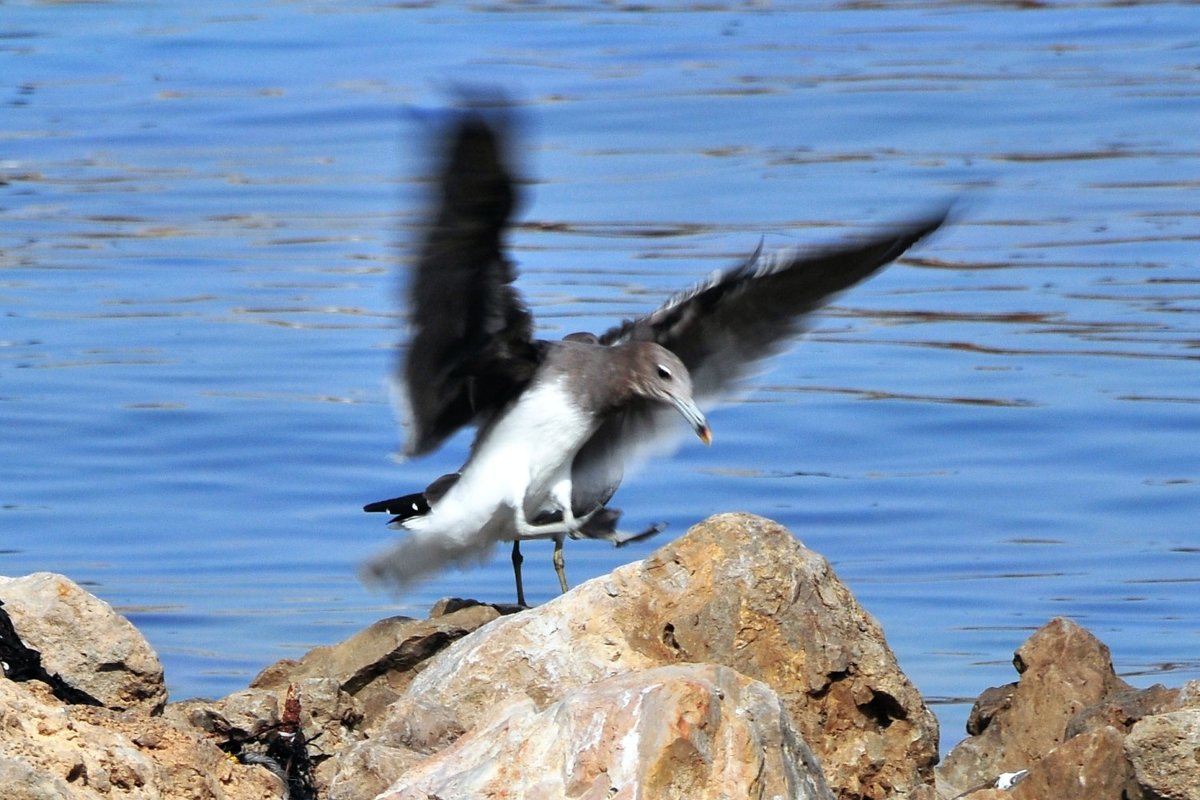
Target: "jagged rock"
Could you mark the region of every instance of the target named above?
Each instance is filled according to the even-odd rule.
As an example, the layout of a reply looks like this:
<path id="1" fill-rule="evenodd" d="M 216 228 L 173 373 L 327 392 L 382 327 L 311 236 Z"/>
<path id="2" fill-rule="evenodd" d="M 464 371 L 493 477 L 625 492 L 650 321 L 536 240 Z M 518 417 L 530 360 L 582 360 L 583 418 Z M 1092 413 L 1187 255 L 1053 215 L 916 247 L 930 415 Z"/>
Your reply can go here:
<path id="1" fill-rule="evenodd" d="M 1108 649 L 1075 623 L 1053 619 L 1016 651 L 1018 682 L 982 693 L 968 723 L 972 736 L 955 748 L 930 784 L 937 738 L 932 716 L 897 667 L 876 624 L 856 603 L 825 563 L 775 523 L 745 515 L 724 515 L 702 524 L 646 559 L 596 579 L 538 609 L 499 619 L 502 609 L 457 599 L 439 603 L 431 620 L 386 619 L 342 643 L 263 670 L 252 689 L 222 699 L 171 704 L 160 715 L 161 669 L 135 670 L 144 641 L 123 619 L 59 575 L 0 580 L 0 609 L 13 628 L 0 626 L 0 657 L 28 662 L 0 681 L 0 786 L 4 800 L 266 800 L 282 796 L 283 782 L 262 766 L 237 764 L 221 748 L 306 742 L 303 796 L 341 800 L 438 796 L 617 797 L 830 797 L 816 755 L 837 798 L 1016 800 L 1200 800 L 1200 683 L 1135 690 L 1114 676 Z M 105 654 L 118 653 L 122 683 L 87 682 Z M 998 774 L 1027 771 L 1011 789 L 995 786 Z M 72 700 L 76 686 L 108 706 Z M 66 658 L 87 649 L 93 661 Z"/>
<path id="2" fill-rule="evenodd" d="M 1200 709 L 1192 708 L 1146 717 L 1134 724 L 1123 745 L 1139 785 L 1152 792 L 1154 797 L 1169 800 L 1200 800 Z"/>
<path id="3" fill-rule="evenodd" d="M 1067 740 L 1067 728 L 1073 717 L 1083 709 L 1132 690 L 1114 674 L 1109 649 L 1087 631 L 1071 621 L 1057 617 L 1034 633 L 1016 652 L 1013 664 L 1021 676 L 1007 701 L 995 703 L 996 694 L 983 693 L 989 700 L 990 711 L 971 714 L 975 727 L 982 729 L 956 746 L 937 769 L 939 797 L 954 797 L 971 787 L 987 785 L 1000 773 L 1030 768 L 1039 760 Z"/>
<path id="4" fill-rule="evenodd" d="M 377 796 L 422 762 L 426 756 L 401 747 L 391 747 L 374 739 L 353 745 L 337 756 L 337 770 L 329 782 L 327 792 L 328 800 L 360 800 Z"/>
<path id="5" fill-rule="evenodd" d="M 1070 738 L 1098 727 L 1111 726 L 1127 734 L 1134 724 L 1145 717 L 1179 708 L 1180 690 L 1157 684 L 1146 689 L 1134 689 L 1123 692 L 1117 692 L 1098 703 L 1083 709 L 1069 721 L 1065 735 Z"/>
<path id="6" fill-rule="evenodd" d="M 1018 650 L 1014 662 L 1021 674 L 1019 682 L 983 692 L 967 724 L 974 735 L 958 745 L 938 769 L 938 797 L 993 798 L 997 790 L 979 788 L 964 791 L 963 787 L 986 787 L 1001 772 L 1027 769 L 1027 775 L 1005 795 L 1016 800 L 1037 800 L 1050 797 L 1066 800 L 1155 800 L 1179 797 L 1200 798 L 1200 765 L 1194 757 L 1200 738 L 1190 739 L 1188 730 L 1175 727 L 1175 722 L 1200 712 L 1200 682 L 1191 682 L 1180 690 L 1156 686 L 1140 690 L 1131 688 L 1113 674 L 1109 650 L 1089 633 L 1072 622 L 1056 618 L 1038 631 Z M 1145 734 L 1145 746 L 1138 739 Z"/>
<path id="7" fill-rule="evenodd" d="M 1014 653 L 1014 666 L 1020 675 L 1012 712 L 1004 718 L 1005 725 L 1020 732 L 1027 756 L 1047 752 L 1065 739 L 1067 726 L 1075 715 L 1088 706 L 1129 692 L 1133 689 L 1114 673 L 1110 649 L 1088 631 L 1072 621 L 1057 617 L 1037 631 Z"/>
<path id="8" fill-rule="evenodd" d="M 629 673 L 579 688 L 541 709 L 528 697 L 514 698 L 480 719 L 477 728 L 412 770 L 378 800 L 424 800 L 429 797 L 660 798 L 784 798 L 833 800 L 813 756 L 794 729 L 780 699 L 769 687 L 725 667 L 688 663 Z"/>
<path id="9" fill-rule="evenodd" d="M 69 686 L 87 693 L 106 707 L 116 710 L 137 710 L 154 713 L 161 710 L 167 698 L 162 666 L 156 654 L 139 631 L 108 604 L 88 593 L 63 575 L 44 572 L 18 578 L 0 577 L 0 599 L 23 643 L 41 654 L 42 665 L 48 672 L 58 674 Z M 86 646 L 81 646 L 81 637 L 86 637 Z"/>
<path id="10" fill-rule="evenodd" d="M 411 680 L 417 666 L 453 642 L 499 616 L 501 612 L 495 607 L 461 600 L 453 604 L 450 600 L 440 602 L 426 621 L 399 616 L 382 619 L 337 645 L 314 648 L 297 661 L 285 660 L 267 667 L 250 684 L 252 689 L 282 691 L 290 684 L 310 678 L 322 678 L 334 680 L 342 691 L 356 698 L 358 711 L 364 719 L 360 729 L 370 732 L 386 707 L 401 695 Z"/>
<path id="11" fill-rule="evenodd" d="M 234 800 L 274 800 L 281 797 L 282 785 L 262 768 L 237 765 L 209 741 L 175 727 L 162 718 L 135 713 L 118 713 L 102 707 L 63 704 L 37 682 L 17 683 L 0 679 L 0 785 L 6 800 Z"/>
<path id="12" fill-rule="evenodd" d="M 982 733 L 998 713 L 1002 713 L 1011 707 L 1012 700 L 1017 685 L 1016 682 L 997 687 L 988 688 L 978 697 L 974 703 L 966 724 L 966 730 L 968 734 L 973 736 Z"/>
<path id="13" fill-rule="evenodd" d="M 262 744 L 268 732 L 282 729 L 283 711 L 290 689 L 293 697 L 299 701 L 299 733 L 314 744 L 308 756 L 317 764 L 313 775 L 322 786 L 332 778 L 333 765 L 327 754 L 341 752 L 365 737 L 359 726 L 363 717 L 354 698 L 341 690 L 337 681 L 329 678 L 302 678 L 278 690 L 249 689 L 234 693 L 217 701 L 194 700 L 170 705 L 164 715 L 179 724 L 194 727 L 213 735 L 214 741 L 225 743 L 246 743 L 242 750 L 255 753 L 264 749 Z"/>
<path id="14" fill-rule="evenodd" d="M 390 710 L 380 733 L 380 744 L 433 754 L 480 724 L 498 703 L 525 699 L 541 710 L 579 689 L 633 671 L 687 662 L 719 663 L 767 684 L 779 695 L 800 734 L 820 759 L 830 786 L 841 799 L 907 797 L 931 782 L 937 754 L 937 722 L 896 663 L 876 621 L 860 607 L 823 557 L 806 549 L 782 526 L 752 515 L 732 514 L 711 518 L 647 558 L 589 582 L 539 608 L 494 621 L 432 659 Z"/>
<path id="15" fill-rule="evenodd" d="M 1008 794 L 1014 800 L 1130 800 L 1141 797 L 1133 780 L 1133 771 L 1122 752 L 1123 733 L 1110 726 L 1104 726 L 1082 734 L 1053 749 L 1031 765 L 1027 774 Z"/>

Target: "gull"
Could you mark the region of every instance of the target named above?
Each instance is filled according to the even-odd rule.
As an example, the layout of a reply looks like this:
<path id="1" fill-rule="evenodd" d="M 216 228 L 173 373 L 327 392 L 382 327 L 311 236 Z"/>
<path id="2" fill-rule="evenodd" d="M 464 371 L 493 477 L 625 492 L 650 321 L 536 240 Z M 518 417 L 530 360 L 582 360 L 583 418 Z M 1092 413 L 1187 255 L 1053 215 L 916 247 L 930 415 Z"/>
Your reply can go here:
<path id="1" fill-rule="evenodd" d="M 567 589 L 562 553 L 564 537 L 600 539 L 621 545 L 659 532 L 661 524 L 631 535 L 616 530 L 621 511 L 606 506 L 623 479 L 627 463 L 678 437 L 683 420 L 703 443 L 711 444 L 712 434 L 703 411 L 731 395 L 748 372 L 802 331 L 807 318 L 836 294 L 880 270 L 947 221 L 947 208 L 867 237 L 820 249 L 764 253 L 762 246 L 740 264 L 678 294 L 644 316 L 622 322 L 600 334 L 574 333 L 557 342 L 535 338 L 532 313 L 515 287 L 516 272 L 504 243 L 518 203 L 518 187 L 511 168 L 511 128 L 506 114 L 474 107 L 456 114 L 449 127 L 431 215 L 418 251 L 407 296 L 412 334 L 392 380 L 407 434 L 403 458 L 429 454 L 462 427 L 478 428 L 467 461 L 459 471 L 438 477 L 425 490 L 365 505 L 363 510 L 395 514 L 389 524 L 408 535 L 363 565 L 363 579 L 399 591 L 449 565 L 464 566 L 487 557 L 497 542 L 512 542 L 518 605 L 525 606 L 519 544 L 524 540 L 553 539 L 555 568 L 564 593 Z"/>

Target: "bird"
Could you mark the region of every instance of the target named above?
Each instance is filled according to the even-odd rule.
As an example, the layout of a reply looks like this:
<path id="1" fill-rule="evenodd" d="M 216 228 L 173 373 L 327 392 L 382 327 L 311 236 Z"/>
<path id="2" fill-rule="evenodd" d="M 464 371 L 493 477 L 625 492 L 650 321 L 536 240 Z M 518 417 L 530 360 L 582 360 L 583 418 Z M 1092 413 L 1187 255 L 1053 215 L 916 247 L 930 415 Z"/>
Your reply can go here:
<path id="1" fill-rule="evenodd" d="M 505 243 L 520 201 L 520 178 L 514 174 L 511 108 L 502 103 L 473 103 L 451 114 L 430 210 L 408 284 L 407 302 L 412 335 L 397 361 L 392 383 L 406 433 L 402 458 L 425 456 L 464 426 L 477 428 L 467 461 L 458 471 L 440 476 L 423 490 L 365 505 L 364 511 L 393 513 L 389 525 L 408 535 L 364 564 L 362 579 L 400 591 L 449 565 L 464 566 L 486 558 L 498 542 L 511 542 L 518 606 L 526 606 L 521 573 L 520 541 L 553 539 L 554 564 L 562 590 L 567 591 L 562 552 L 564 538 L 601 539 L 619 546 L 659 533 L 661 523 L 632 534 L 617 530 L 620 510 L 608 506 L 630 463 L 689 428 L 705 445 L 713 440 L 704 410 L 729 397 L 752 369 L 803 331 L 805 321 L 834 295 L 877 272 L 944 225 L 950 216 L 950 204 L 867 237 L 820 248 L 757 249 L 739 264 L 677 294 L 647 314 L 620 322 L 602 333 L 574 332 L 557 341 L 535 338 L 532 312 L 515 286 L 516 270 Z"/>

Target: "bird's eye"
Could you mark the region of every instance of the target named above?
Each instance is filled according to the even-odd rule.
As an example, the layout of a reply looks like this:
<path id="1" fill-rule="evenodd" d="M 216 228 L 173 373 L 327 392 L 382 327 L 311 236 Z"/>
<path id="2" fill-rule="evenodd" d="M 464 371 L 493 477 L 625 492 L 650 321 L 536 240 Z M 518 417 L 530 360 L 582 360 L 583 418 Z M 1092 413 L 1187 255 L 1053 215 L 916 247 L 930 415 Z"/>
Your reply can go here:
<path id="1" fill-rule="evenodd" d="M 672 374 L 669 369 L 659 363 L 658 365 L 656 365 L 658 377 L 664 380 L 669 380 L 672 378 Z"/>

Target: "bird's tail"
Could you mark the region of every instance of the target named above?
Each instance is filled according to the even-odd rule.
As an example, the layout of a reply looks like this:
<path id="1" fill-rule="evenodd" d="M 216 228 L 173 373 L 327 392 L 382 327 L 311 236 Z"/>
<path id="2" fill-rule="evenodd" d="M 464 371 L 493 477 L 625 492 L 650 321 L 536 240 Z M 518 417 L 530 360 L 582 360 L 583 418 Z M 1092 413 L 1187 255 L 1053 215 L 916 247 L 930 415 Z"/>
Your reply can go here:
<path id="1" fill-rule="evenodd" d="M 445 535 L 443 531 L 421 525 L 427 518 L 410 519 L 404 527 L 408 534 L 402 540 L 372 557 L 359 570 L 361 580 L 369 586 L 400 594 L 422 580 L 430 577 L 448 566 L 463 567 L 476 565 L 488 557 L 494 545 L 494 540 L 478 536 L 465 538 Z"/>

